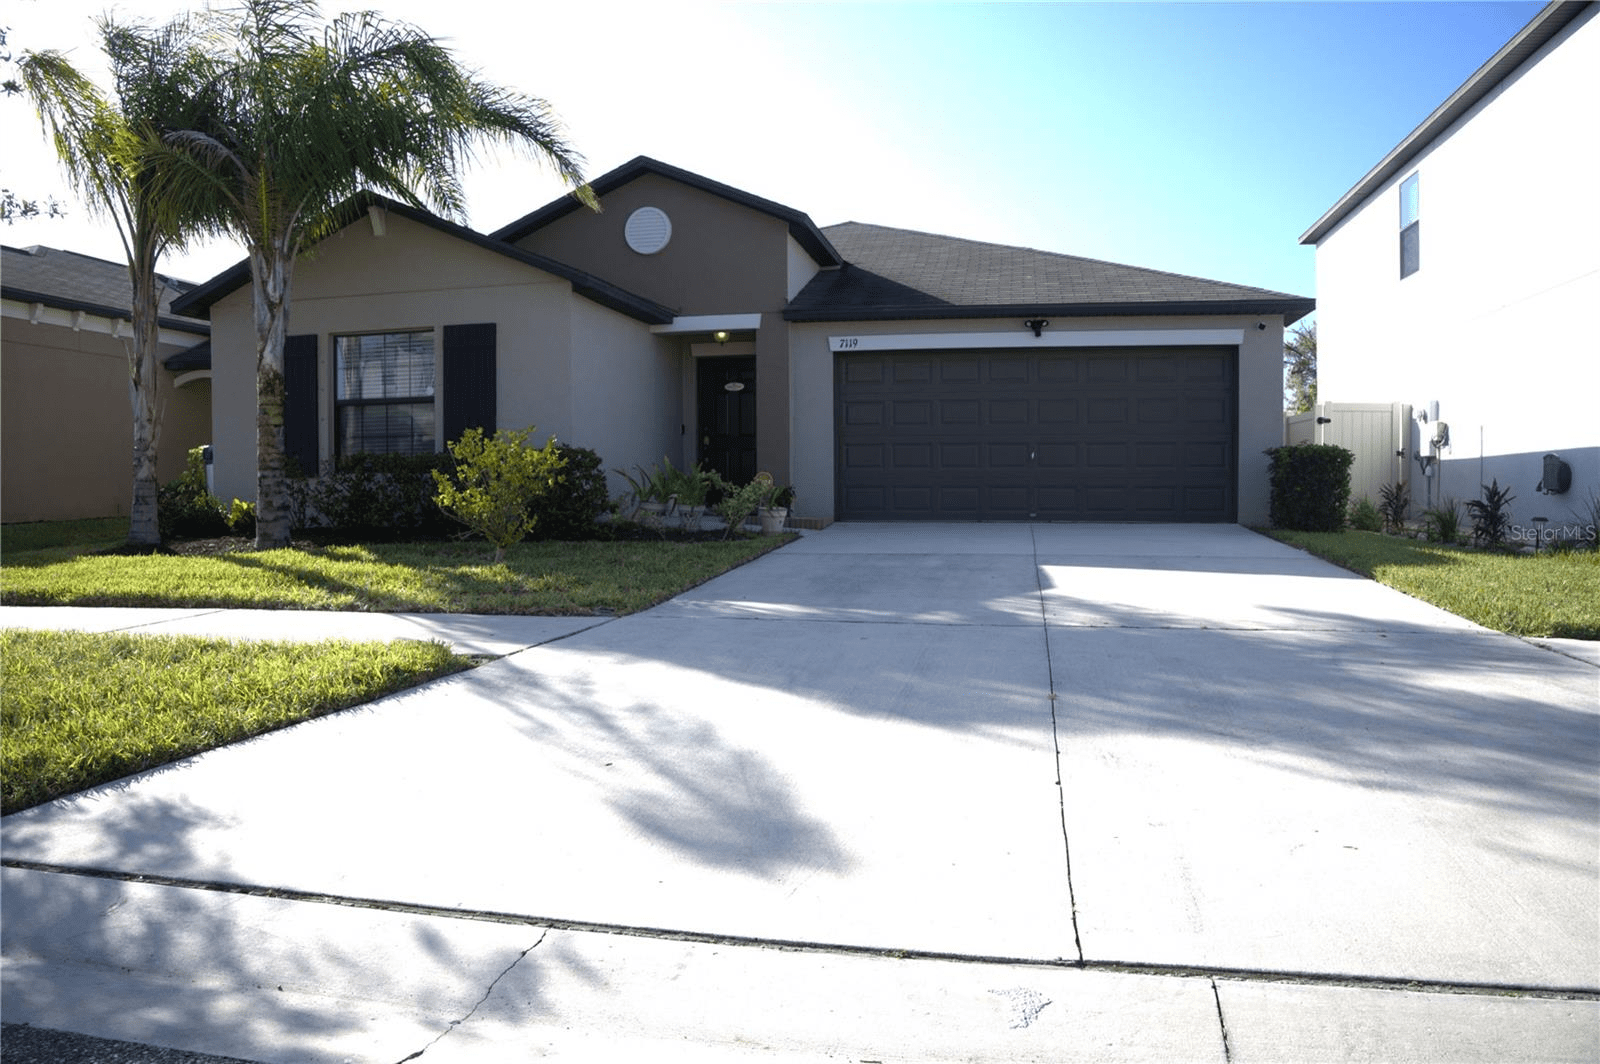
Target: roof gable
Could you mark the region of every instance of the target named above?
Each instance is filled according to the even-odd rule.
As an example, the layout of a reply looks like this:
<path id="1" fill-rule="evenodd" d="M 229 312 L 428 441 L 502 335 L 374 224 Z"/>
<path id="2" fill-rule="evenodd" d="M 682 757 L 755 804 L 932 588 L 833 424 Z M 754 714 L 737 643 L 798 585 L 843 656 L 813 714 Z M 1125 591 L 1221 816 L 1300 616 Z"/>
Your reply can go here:
<path id="1" fill-rule="evenodd" d="M 824 234 L 805 213 L 645 156 L 639 156 L 589 183 L 589 187 L 600 198 L 648 173 L 681 183 L 755 211 L 773 216 L 786 224 L 791 235 L 819 265 L 826 267 L 841 265 L 842 259 Z M 556 220 L 584 207 L 573 195 L 566 195 L 491 233 L 492 238 L 513 243 Z"/>
<path id="2" fill-rule="evenodd" d="M 1290 322 L 1314 310 L 1314 300 L 1283 293 L 1067 255 L 851 222 L 823 230 L 848 262 L 840 269 L 820 272 L 796 297 L 784 314 L 789 320 L 806 321 L 993 316 L 1026 313 L 1069 315 L 1146 313 L 1282 313 Z"/>
<path id="3" fill-rule="evenodd" d="M 576 293 L 592 301 L 649 324 L 666 324 L 674 318 L 671 310 L 601 279 L 542 255 L 527 251 L 381 195 L 369 192 L 358 195 L 341 206 L 340 211 L 349 214 L 347 225 L 356 223 L 368 209 L 375 206 L 483 249 L 569 281 Z M 173 304 L 182 313 L 209 316 L 210 308 L 217 302 L 250 282 L 249 260 L 244 260 L 189 292 Z"/>

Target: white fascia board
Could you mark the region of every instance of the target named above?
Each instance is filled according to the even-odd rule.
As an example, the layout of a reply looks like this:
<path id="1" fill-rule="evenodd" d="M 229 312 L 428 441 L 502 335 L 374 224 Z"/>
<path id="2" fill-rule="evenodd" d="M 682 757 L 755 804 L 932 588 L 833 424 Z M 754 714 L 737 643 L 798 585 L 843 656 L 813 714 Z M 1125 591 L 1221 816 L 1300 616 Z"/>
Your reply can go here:
<path id="1" fill-rule="evenodd" d="M 33 325 L 53 326 L 106 335 L 125 340 L 131 338 L 131 324 L 127 319 L 97 315 L 81 310 L 68 310 L 39 303 L 29 303 L 6 299 L 0 309 L 4 317 L 28 320 Z M 161 327 L 158 336 L 158 343 L 178 349 L 185 349 L 205 340 L 208 335 Z"/>
<path id="2" fill-rule="evenodd" d="M 761 314 L 734 314 L 687 316 L 677 316 L 672 323 L 650 326 L 650 332 L 660 335 L 713 332 L 719 330 L 728 331 L 755 330 L 760 328 Z"/>
<path id="3" fill-rule="evenodd" d="M 829 337 L 830 350 L 837 353 L 884 351 L 949 349 L 1011 349 L 1016 348 L 1237 346 L 1243 343 L 1244 329 L 1145 329 L 1133 330 L 1045 331 L 1037 339 L 1026 329 L 1001 333 L 939 333 L 838 335 Z"/>

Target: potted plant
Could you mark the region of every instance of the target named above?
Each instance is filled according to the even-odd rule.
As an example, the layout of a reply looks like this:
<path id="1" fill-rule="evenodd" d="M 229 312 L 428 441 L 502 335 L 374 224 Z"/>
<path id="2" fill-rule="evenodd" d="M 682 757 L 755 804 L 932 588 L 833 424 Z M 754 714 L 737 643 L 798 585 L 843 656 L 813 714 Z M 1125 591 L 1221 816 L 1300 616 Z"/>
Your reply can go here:
<path id="1" fill-rule="evenodd" d="M 775 483 L 769 472 L 757 473 L 756 482 L 762 483 L 763 491 L 761 503 L 757 511 L 763 534 L 776 534 L 782 531 L 788 517 L 789 509 L 795 500 L 796 494 L 792 486 L 780 486 Z"/>
<path id="2" fill-rule="evenodd" d="M 698 529 L 713 482 L 713 475 L 698 464 L 682 471 L 674 469 L 668 460 L 664 472 L 668 475 L 672 492 L 675 497 L 677 511 L 685 528 Z"/>
<path id="3" fill-rule="evenodd" d="M 636 465 L 637 478 L 623 470 L 616 470 L 628 483 L 634 497 L 634 507 L 629 520 L 639 519 L 645 524 L 655 526 L 663 523 L 667 511 L 674 500 L 672 468 L 669 460 L 664 470 L 659 464 L 648 470 Z"/>

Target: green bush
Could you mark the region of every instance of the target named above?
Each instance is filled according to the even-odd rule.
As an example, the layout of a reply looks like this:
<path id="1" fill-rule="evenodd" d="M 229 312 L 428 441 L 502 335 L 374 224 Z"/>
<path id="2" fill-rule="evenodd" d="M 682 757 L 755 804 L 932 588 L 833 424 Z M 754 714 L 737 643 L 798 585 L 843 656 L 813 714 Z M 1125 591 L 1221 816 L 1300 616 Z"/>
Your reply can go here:
<path id="1" fill-rule="evenodd" d="M 1516 498 L 1510 494 L 1509 488 L 1501 489 L 1496 478 L 1491 485 L 1482 485 L 1483 497 L 1479 500 L 1470 500 L 1465 504 L 1472 520 L 1472 535 L 1475 543 L 1492 548 L 1502 548 L 1510 531 L 1511 516 L 1508 504 Z"/>
<path id="2" fill-rule="evenodd" d="M 453 527 L 435 502 L 434 472 L 454 470 L 454 459 L 446 453 L 409 456 L 360 453 L 340 458 L 331 474 L 304 482 L 299 494 L 304 494 L 303 513 L 297 513 L 299 527 L 319 526 L 333 528 L 345 535 L 368 540 L 443 538 Z"/>
<path id="3" fill-rule="evenodd" d="M 452 475 L 433 473 L 438 507 L 492 543 L 496 547 L 495 562 L 503 561 L 505 549 L 521 540 L 538 522 L 537 504 L 554 488 L 561 471 L 561 460 L 554 437 L 541 448 L 527 447 L 527 439 L 534 430 L 532 426 L 520 431 L 499 430 L 492 438 L 486 438 L 481 429 L 471 429 L 449 447 L 457 465 Z"/>
<path id="4" fill-rule="evenodd" d="M 158 496 L 158 526 L 162 539 L 219 537 L 229 534 L 227 514 L 219 500 L 207 490 L 203 446 L 188 450 L 185 471 L 160 489 Z"/>
<path id="5" fill-rule="evenodd" d="M 1376 532 L 1383 530 L 1383 518 L 1378 509 L 1366 495 L 1351 504 L 1348 519 L 1349 526 L 1359 531 Z"/>
<path id="6" fill-rule="evenodd" d="M 1273 527 L 1305 531 L 1338 531 L 1343 527 L 1350 494 L 1349 472 L 1354 456 L 1349 450 L 1335 445 L 1319 444 L 1299 444 L 1268 449 L 1271 488 L 1270 520 Z"/>
<path id="7" fill-rule="evenodd" d="M 593 538 L 598 518 L 610 508 L 610 500 L 607 482 L 600 455 L 590 449 L 557 443 L 556 452 L 561 461 L 561 472 L 556 482 L 537 504 L 537 520 L 528 538 L 539 540 L 587 540 Z"/>
<path id="8" fill-rule="evenodd" d="M 1459 505 L 1454 499 L 1446 498 L 1436 507 L 1423 511 L 1427 527 L 1427 536 L 1430 541 L 1455 545 L 1461 538 L 1461 518 Z"/>

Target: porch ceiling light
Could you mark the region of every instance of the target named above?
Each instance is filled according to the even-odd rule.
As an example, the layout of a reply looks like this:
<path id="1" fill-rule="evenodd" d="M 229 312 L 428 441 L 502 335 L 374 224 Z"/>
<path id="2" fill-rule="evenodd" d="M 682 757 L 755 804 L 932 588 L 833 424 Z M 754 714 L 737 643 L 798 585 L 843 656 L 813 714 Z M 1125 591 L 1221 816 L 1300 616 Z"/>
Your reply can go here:
<path id="1" fill-rule="evenodd" d="M 729 332 L 726 330 L 715 330 L 712 335 L 713 339 L 719 344 L 725 344 L 729 338 Z"/>

